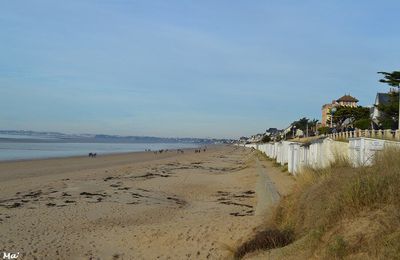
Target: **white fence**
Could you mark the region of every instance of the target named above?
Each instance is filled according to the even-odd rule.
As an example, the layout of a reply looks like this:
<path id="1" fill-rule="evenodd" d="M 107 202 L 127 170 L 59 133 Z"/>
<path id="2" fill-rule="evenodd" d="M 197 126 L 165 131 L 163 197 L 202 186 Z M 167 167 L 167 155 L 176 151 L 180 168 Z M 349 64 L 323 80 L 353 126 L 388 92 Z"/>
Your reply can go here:
<path id="1" fill-rule="evenodd" d="M 367 138 L 380 139 L 391 140 L 396 141 L 400 141 L 400 130 L 392 130 L 388 129 L 384 130 L 365 130 L 357 129 L 359 130 L 341 132 L 329 134 L 328 136 L 333 139 L 336 140 L 338 139 L 347 140 L 351 138 L 363 137 Z"/>
<path id="2" fill-rule="evenodd" d="M 264 153 L 270 158 L 275 159 L 277 163 L 283 165 L 287 164 L 289 172 L 295 175 L 299 173 L 303 167 L 310 167 L 315 169 L 320 168 L 324 168 L 330 165 L 337 157 L 341 157 L 347 159 L 356 167 L 363 165 L 370 165 L 373 161 L 374 156 L 376 152 L 382 150 L 386 147 L 391 146 L 396 146 L 400 148 L 400 142 L 391 141 L 367 138 L 350 138 L 348 143 L 335 141 L 330 138 L 313 140 L 311 143 L 305 144 L 297 142 L 284 141 L 272 143 L 260 144 L 246 144 L 245 147 L 253 148 Z"/>
<path id="3" fill-rule="evenodd" d="M 380 151 L 388 147 L 396 147 L 400 148 L 400 142 L 368 138 L 353 138 L 348 140 L 350 144 L 349 151 L 349 158 L 355 167 L 362 166 L 367 166 L 372 164 L 376 152 Z"/>

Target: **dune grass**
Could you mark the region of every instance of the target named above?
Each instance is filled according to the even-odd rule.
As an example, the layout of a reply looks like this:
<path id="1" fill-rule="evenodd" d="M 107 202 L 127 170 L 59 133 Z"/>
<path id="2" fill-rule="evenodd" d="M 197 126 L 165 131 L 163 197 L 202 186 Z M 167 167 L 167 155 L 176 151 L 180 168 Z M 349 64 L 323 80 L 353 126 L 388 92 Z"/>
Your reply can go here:
<path id="1" fill-rule="evenodd" d="M 383 259 L 400 259 L 400 150 L 389 149 L 377 154 L 374 164 L 370 167 L 352 168 L 346 160 L 340 158 L 328 168 L 316 170 L 306 168 L 297 178 L 297 183 L 291 194 L 283 198 L 276 207 L 272 215 L 267 221 L 263 230 L 267 231 L 274 230 L 274 232 L 260 232 L 237 248 L 237 258 L 255 250 L 272 248 L 270 241 L 284 234 L 291 234 L 290 239 L 284 241 L 289 242 L 301 239 L 305 241 L 303 249 L 308 252 L 309 257 L 320 259 L 362 258 Z M 277 247 L 285 246 L 285 243 L 277 243 Z"/>
<path id="2" fill-rule="evenodd" d="M 283 165 L 282 166 L 279 162 L 278 164 L 275 159 L 270 158 L 264 153 L 260 151 L 257 151 L 257 155 L 260 160 L 262 160 L 272 162 L 272 166 L 278 168 L 280 168 L 281 172 L 288 172 L 288 166 L 287 164 Z"/>

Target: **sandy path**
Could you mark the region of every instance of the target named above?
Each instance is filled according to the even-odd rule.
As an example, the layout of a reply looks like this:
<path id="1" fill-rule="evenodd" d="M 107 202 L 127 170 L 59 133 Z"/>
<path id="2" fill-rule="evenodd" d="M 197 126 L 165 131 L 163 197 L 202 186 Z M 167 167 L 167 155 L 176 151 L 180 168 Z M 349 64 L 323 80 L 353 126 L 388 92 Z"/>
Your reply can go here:
<path id="1" fill-rule="evenodd" d="M 275 183 L 271 181 L 271 179 L 265 168 L 261 164 L 258 158 L 255 158 L 258 177 L 256 187 L 257 199 L 257 203 L 255 213 L 258 216 L 266 216 L 271 206 L 279 200 L 280 196 L 275 186 Z"/>
<path id="2" fill-rule="evenodd" d="M 78 158 L 44 160 L 43 169 L 39 161 L 35 161 L 36 167 L 30 171 L 22 166 L 0 165 L 0 174 L 9 169 L 15 174 L 5 173 L 7 177 L 1 178 L 0 219 L 0 244 L 5 252 L 20 252 L 25 259 L 220 259 L 230 255 L 225 245 L 233 246 L 263 221 L 263 216 L 255 216 L 254 211 L 257 202 L 255 190 L 258 177 L 253 152 L 247 149 L 232 147 L 216 147 L 204 153 L 197 154 L 188 151 L 183 155 L 166 155 L 161 158 L 154 158 L 150 155 L 144 160 L 126 157 L 110 159 L 109 164 L 102 162 L 98 165 L 87 166 L 87 162 Z M 50 167 L 54 173 L 43 173 L 40 169 L 48 170 Z M 123 165 L 115 164 L 115 160 L 123 160 Z M 33 162 L 20 162 L 30 167 Z M 83 164 L 82 168 L 77 167 L 74 163 Z"/>

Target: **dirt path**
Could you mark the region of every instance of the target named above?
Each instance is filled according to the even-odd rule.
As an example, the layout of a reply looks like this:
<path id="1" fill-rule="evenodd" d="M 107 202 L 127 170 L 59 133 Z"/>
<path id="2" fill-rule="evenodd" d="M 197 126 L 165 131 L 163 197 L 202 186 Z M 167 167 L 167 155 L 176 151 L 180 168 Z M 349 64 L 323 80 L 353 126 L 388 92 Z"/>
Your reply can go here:
<path id="1" fill-rule="evenodd" d="M 257 204 L 255 214 L 257 215 L 261 215 L 265 216 L 272 205 L 279 200 L 280 196 L 275 186 L 267 172 L 266 168 L 262 166 L 258 158 L 256 158 L 256 166 L 258 177 L 256 188 L 257 194 Z"/>

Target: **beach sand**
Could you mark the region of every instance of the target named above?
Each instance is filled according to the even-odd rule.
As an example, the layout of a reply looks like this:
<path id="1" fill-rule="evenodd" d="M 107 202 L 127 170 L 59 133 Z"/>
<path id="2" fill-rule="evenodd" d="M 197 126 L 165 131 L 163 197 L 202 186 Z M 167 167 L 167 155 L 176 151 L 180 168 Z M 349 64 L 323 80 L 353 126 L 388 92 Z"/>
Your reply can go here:
<path id="1" fill-rule="evenodd" d="M 265 220 L 263 214 L 256 214 L 257 204 L 264 203 L 262 209 L 266 210 L 265 203 L 271 203 L 268 193 L 257 192 L 261 178 L 260 165 L 256 160 L 255 152 L 248 149 L 231 146 L 214 146 L 205 152 L 197 153 L 190 149 L 179 155 L 174 151 L 156 155 L 151 152 L 147 152 L 100 156 L 96 158 L 81 157 L 0 163 L 0 244 L 4 252 L 19 252 L 22 259 L 225 259 L 231 254 L 227 248 L 235 246 Z M 265 174 L 269 175 L 268 180 L 276 185 L 277 193 L 284 194 L 291 186 L 291 177 L 281 173 L 262 162 Z"/>

